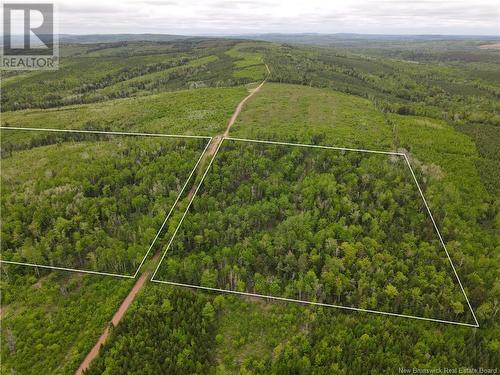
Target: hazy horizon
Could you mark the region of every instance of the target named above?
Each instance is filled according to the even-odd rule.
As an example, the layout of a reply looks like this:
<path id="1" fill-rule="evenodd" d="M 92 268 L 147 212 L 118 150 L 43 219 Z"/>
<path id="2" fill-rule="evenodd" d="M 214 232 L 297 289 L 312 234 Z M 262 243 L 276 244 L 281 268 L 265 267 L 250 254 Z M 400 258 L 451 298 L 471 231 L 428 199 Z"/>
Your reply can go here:
<path id="1" fill-rule="evenodd" d="M 390 34 L 386 33 L 356 33 L 348 32 L 326 33 L 303 32 L 299 31 L 295 32 L 272 32 L 250 33 L 212 33 L 194 34 L 166 33 L 144 32 L 138 32 L 94 33 L 59 33 L 59 35 L 78 36 L 105 35 L 168 35 L 172 36 L 201 37 L 223 37 L 265 35 L 283 35 L 287 36 L 298 35 L 317 35 L 321 36 L 336 35 L 371 36 L 397 36 L 406 37 L 415 36 L 430 37 L 434 36 L 439 37 L 439 36 L 448 37 L 491 37 L 500 38 L 500 34 L 457 34 L 415 33 L 400 34 L 394 33 Z"/>
<path id="2" fill-rule="evenodd" d="M 464 0 L 448 1 L 417 0 L 412 2 L 393 0 L 355 0 L 351 1 L 321 0 L 306 2 L 299 0 L 236 0 L 230 1 L 214 0 L 109 0 L 105 2 L 94 0 L 56 0 L 55 3 L 58 15 L 58 33 L 78 35 L 105 34 L 164 34 L 194 36 L 212 36 L 266 34 L 298 34 L 311 33 L 330 34 L 345 33 L 391 35 L 461 35 L 496 36 L 500 35 L 500 7 L 497 1 L 489 0 L 479 0 L 473 3 Z"/>

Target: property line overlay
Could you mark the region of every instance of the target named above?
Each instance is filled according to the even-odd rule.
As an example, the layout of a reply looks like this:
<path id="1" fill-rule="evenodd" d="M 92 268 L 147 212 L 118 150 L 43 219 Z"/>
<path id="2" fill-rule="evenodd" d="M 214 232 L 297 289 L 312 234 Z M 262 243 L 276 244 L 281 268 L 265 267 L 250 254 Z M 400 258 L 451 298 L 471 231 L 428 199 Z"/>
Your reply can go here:
<path id="1" fill-rule="evenodd" d="M 169 285 L 238 295 L 263 298 L 265 299 L 297 303 L 324 307 L 337 308 L 345 310 L 362 312 L 411 319 L 478 328 L 479 324 L 458 274 L 427 202 L 406 153 L 348 148 L 329 146 L 311 145 L 296 143 L 246 139 L 229 137 L 223 137 L 222 140 L 212 158 L 185 210 L 183 215 L 176 228 L 150 280 L 150 281 Z M 202 286 L 155 279 L 155 277 L 175 238 L 186 216 L 218 153 L 220 148 L 225 140 L 254 143 L 316 148 L 323 149 L 372 153 L 376 154 L 395 155 L 404 158 L 405 162 L 409 169 L 432 222 L 441 244 L 444 249 L 455 276 L 458 282 L 474 320 L 475 324 L 431 318 L 366 309 L 332 304 L 308 301 L 246 292 L 241 292 L 232 290 L 207 287 Z"/>
<path id="2" fill-rule="evenodd" d="M 280 145 L 303 147 L 323 149 L 337 150 L 342 151 L 349 151 L 370 153 L 379 154 L 392 155 L 403 156 L 406 154 L 396 152 L 375 150 L 363 149 L 350 148 L 330 146 L 314 145 L 298 143 L 292 143 L 276 141 L 261 140 L 227 137 L 226 139 L 228 140 L 244 142 L 257 143 Z"/>
<path id="3" fill-rule="evenodd" d="M 166 217 L 158 231 L 149 248 L 147 252 L 143 258 L 135 273 L 133 277 L 137 277 L 138 274 L 151 250 L 154 246 L 156 242 L 164 228 L 181 197 L 184 192 L 187 185 L 191 179 L 195 172 L 211 142 L 211 137 L 210 140 L 206 145 L 203 151 L 197 161 L 194 167 L 191 171 L 176 199 L 174 203 L 170 209 Z"/>
<path id="4" fill-rule="evenodd" d="M 471 312 L 475 322 L 475 327 L 479 327 L 479 323 L 477 319 L 461 281 L 459 277 L 453 262 L 450 256 L 441 234 L 439 229 L 435 221 L 429 206 L 414 172 L 408 157 L 405 153 L 404 156 L 406 163 L 409 168 L 411 173 L 425 206 L 431 220 L 439 238 L 441 244 L 446 254 L 457 280 Z"/>
<path id="5" fill-rule="evenodd" d="M 165 250 L 150 280 L 151 281 L 156 281 L 154 278 L 162 263 L 175 237 L 183 222 L 183 221 L 187 214 L 202 184 L 212 165 L 214 160 L 218 153 L 220 148 L 224 142 L 225 138 L 223 137 L 209 163 L 201 179 L 196 188 L 194 193 L 189 201 L 187 206 L 172 236 L 169 241 Z"/>
<path id="6" fill-rule="evenodd" d="M 89 274 L 132 279 L 136 278 L 139 272 L 156 242 L 177 205 L 188 184 L 196 170 L 211 142 L 212 137 L 162 134 L 150 133 L 118 132 L 112 132 L 85 130 L 53 129 L 14 127 L 0 127 L 0 130 L 12 130 L 35 131 L 61 132 L 68 133 L 86 133 L 104 135 L 139 136 L 150 136 L 157 137 L 180 138 L 203 139 L 208 140 L 196 163 L 178 194 L 166 217 L 162 223 L 147 251 L 143 257 L 138 267 L 133 275 L 121 274 L 97 271 L 79 269 L 55 266 L 50 266 L 25 262 L 19 262 L 0 259 L 0 265 L 2 263 L 15 265 L 49 269 Z"/>
<path id="7" fill-rule="evenodd" d="M 38 128 L 24 127 L 0 126 L 0 130 L 17 130 L 38 131 L 55 132 L 72 133 L 76 133 L 110 135 L 137 136 L 165 137 L 172 138 L 186 138 L 203 139 L 207 139 L 211 140 L 213 138 L 209 136 L 185 135 L 173 134 L 155 133 L 133 132 L 109 131 L 92 130 L 72 129 L 66 129 L 44 128 Z"/>

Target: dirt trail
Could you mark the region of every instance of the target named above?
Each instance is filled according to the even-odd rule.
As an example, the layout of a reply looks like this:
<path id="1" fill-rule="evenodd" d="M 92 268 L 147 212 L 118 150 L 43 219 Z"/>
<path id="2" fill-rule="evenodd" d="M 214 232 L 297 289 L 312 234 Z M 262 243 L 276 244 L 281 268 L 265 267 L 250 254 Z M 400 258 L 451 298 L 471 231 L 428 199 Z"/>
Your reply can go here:
<path id="1" fill-rule="evenodd" d="M 229 136 L 229 132 L 231 128 L 235 122 L 247 100 L 249 99 L 258 92 L 259 92 L 262 87 L 266 82 L 267 80 L 267 76 L 255 89 L 251 90 L 250 94 L 241 101 L 238 105 L 235 111 L 231 117 L 229 121 L 226 129 L 223 135 L 223 137 L 227 137 Z M 268 73 L 269 76 L 270 72 L 269 68 L 267 64 L 265 64 L 266 69 Z"/>
<path id="2" fill-rule="evenodd" d="M 96 343 L 87 355 L 74 375 L 82 375 L 84 371 L 88 369 L 92 361 L 98 356 L 100 348 L 106 341 L 109 335 L 111 325 L 115 326 L 119 323 L 134 300 L 137 294 L 151 277 L 151 271 L 146 270 L 140 276 L 114 315 L 111 321 L 106 327 Z M 236 120 L 247 100 L 257 93 L 267 81 L 267 76 L 256 88 L 251 90 L 249 94 L 237 106 L 227 125 L 225 132 L 221 136 L 220 134 L 213 137 L 210 144 L 206 150 L 199 165 L 199 168 L 204 166 L 204 162 L 209 158 L 213 156 L 224 138 L 229 136 L 229 132 Z M 187 195 L 188 202 L 192 198 L 197 187 L 195 182 Z M 161 250 L 152 257 L 152 263 L 156 263 L 160 260 Z M 265 64 L 268 75 L 270 74 L 269 66 Z M 198 174 L 204 171 L 199 170 Z"/>
<path id="3" fill-rule="evenodd" d="M 115 326 L 119 323 L 132 303 L 140 289 L 141 289 L 151 276 L 151 271 L 145 271 L 137 280 L 133 287 L 128 294 L 112 318 L 111 323 L 107 325 L 105 329 L 94 346 L 85 358 L 78 369 L 75 373 L 75 375 L 81 375 L 83 371 L 89 368 L 90 364 L 97 356 L 99 352 L 100 348 L 105 342 L 110 332 L 110 328 L 111 324 Z"/>
<path id="4" fill-rule="evenodd" d="M 217 135 L 212 138 L 211 143 L 207 149 L 206 153 L 203 155 L 202 162 L 199 164 L 202 165 L 209 158 L 214 155 L 217 149 L 224 138 L 229 136 L 230 130 L 236 121 L 246 102 L 259 91 L 266 82 L 270 73 L 270 69 L 266 63 L 265 65 L 267 72 L 267 76 L 256 88 L 252 89 L 248 95 L 238 104 L 226 127 L 225 132 L 221 135 Z M 198 184 L 194 184 L 190 190 L 188 194 L 188 200 L 190 200 L 194 194 Z"/>
<path id="5" fill-rule="evenodd" d="M 96 358 L 99 353 L 100 347 L 105 343 L 107 338 L 109 335 L 111 325 L 115 326 L 119 323 L 134 300 L 137 294 L 151 277 L 151 271 L 147 270 L 139 277 L 133 287 L 127 295 L 118 309 L 113 316 L 111 322 L 107 325 L 105 329 L 94 346 L 82 362 L 80 366 L 75 373 L 75 375 L 82 375 L 84 370 L 88 369 L 92 361 Z M 158 262 L 160 255 L 160 251 L 152 257 L 153 262 Z"/>

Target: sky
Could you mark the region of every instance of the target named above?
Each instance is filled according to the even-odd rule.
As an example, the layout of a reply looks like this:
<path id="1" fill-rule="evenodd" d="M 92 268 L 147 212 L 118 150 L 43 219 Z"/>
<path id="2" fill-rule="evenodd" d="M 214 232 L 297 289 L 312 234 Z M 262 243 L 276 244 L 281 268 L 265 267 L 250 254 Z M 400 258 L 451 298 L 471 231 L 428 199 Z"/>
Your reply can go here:
<path id="1" fill-rule="evenodd" d="M 382 34 L 433 34 L 472 35 L 500 35 L 500 0 L 449 1 L 428 0 L 289 0 L 83 0 L 56 0 L 59 17 L 59 32 L 67 34 L 120 33 L 153 33 L 195 35 L 224 35 L 266 33 L 359 33 Z"/>

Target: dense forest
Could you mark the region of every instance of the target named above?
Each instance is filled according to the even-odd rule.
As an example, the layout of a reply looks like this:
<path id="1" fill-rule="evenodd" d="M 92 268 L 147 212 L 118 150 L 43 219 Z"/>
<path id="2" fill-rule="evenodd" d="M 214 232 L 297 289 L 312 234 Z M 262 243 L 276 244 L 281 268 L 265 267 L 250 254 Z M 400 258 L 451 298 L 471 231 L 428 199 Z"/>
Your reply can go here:
<path id="1" fill-rule="evenodd" d="M 131 42 L 101 43 L 93 45 L 62 45 L 63 65 L 55 72 L 37 72 L 27 75 L 10 72 L 3 79 L 2 111 L 18 110 L 28 108 L 49 108 L 77 104 L 98 102 L 112 99 L 149 94 L 167 91 L 208 87 L 225 87 L 245 84 L 264 77 L 265 71 L 261 54 L 245 50 L 251 47 L 253 43 L 238 45 L 236 41 L 226 40 L 195 39 L 196 40 L 168 42 Z"/>
<path id="2" fill-rule="evenodd" d="M 435 318 L 473 322 L 469 309 L 430 220 L 404 158 L 396 155 L 386 155 L 229 141 L 225 141 L 199 194 L 194 201 L 192 212 L 185 219 L 156 278 L 162 280 L 332 304 Z"/>
<path id="3" fill-rule="evenodd" d="M 490 192 L 497 193 L 500 170 L 499 146 L 491 144 L 490 140 L 497 139 L 500 122 L 500 83 L 498 72 L 499 51 L 478 50 L 479 41 L 422 41 L 400 45 L 393 42 L 378 43 L 372 40 L 354 42 L 356 49 L 345 48 L 343 43 L 337 43 L 342 47 L 328 48 L 288 44 L 265 50 L 266 60 L 273 68 L 269 79 L 273 82 L 297 84 L 331 89 L 369 99 L 380 113 L 410 116 L 415 115 L 444 120 L 471 137 L 476 142 L 481 157 L 476 163 Z M 389 126 L 395 125 L 388 119 Z"/>
<path id="4" fill-rule="evenodd" d="M 307 40 L 301 40 L 246 41 L 208 38 L 186 38 L 146 41 L 102 40 L 81 44 L 69 39 L 61 45 L 61 69 L 56 72 L 7 72 L 2 74 L 2 126 L 151 132 L 212 136 L 222 134 L 237 104 L 266 76 L 265 62 L 272 71 L 261 91 L 247 101 L 230 134 L 235 137 L 404 152 L 415 170 L 480 326 L 475 328 L 188 289 L 157 283 L 147 283 L 87 373 L 96 374 L 150 373 L 329 374 L 398 373 L 398 368 L 495 368 L 500 364 L 499 284 L 498 267 L 500 254 L 499 51 L 479 49 L 482 40 Z M 162 279 L 246 291 L 472 323 L 472 317 L 409 172 L 399 157 L 240 143 L 226 139 L 156 277 Z M 2 198 L 1 211 L 2 259 L 41 261 L 132 274 L 207 141 L 73 135 L 13 130 L 1 130 Z M 132 286 L 133 281 L 1 264 L 1 374 L 74 373 Z M 184 196 L 154 251 L 164 250 L 188 203 Z"/>
<path id="5" fill-rule="evenodd" d="M 285 82 L 303 84 L 318 87 L 326 87 L 371 99 L 381 111 L 409 115 L 413 114 L 425 116 L 445 118 L 458 123 L 468 122 L 472 123 L 476 122 L 499 125 L 500 119 L 498 114 L 500 93 L 497 86 L 498 80 L 491 68 L 492 58 L 485 53 L 483 66 L 479 64 L 468 66 L 464 64 L 459 66 L 427 63 L 387 60 L 379 57 L 365 56 L 342 50 L 318 49 L 307 47 L 282 46 L 277 49 L 271 50 L 268 56 L 270 64 L 274 67 L 270 80 L 277 82 Z"/>
<path id="6" fill-rule="evenodd" d="M 198 296 L 188 291 L 176 289 L 171 291 L 164 288 L 157 288 L 145 291 L 120 325 L 114 329 L 108 342 L 103 348 L 100 356 L 84 374 L 132 374 L 136 373 L 147 374 L 207 374 L 213 363 L 211 348 L 214 344 L 215 319 L 216 311 L 209 298 L 205 296 Z"/>
<path id="7" fill-rule="evenodd" d="M 1 233 L 2 259 L 37 264 L 123 274 L 133 274 L 144 256 L 157 231 L 189 176 L 206 143 L 206 139 L 189 139 L 154 137 L 135 137 L 69 133 L 51 133 L 42 131 L 2 130 L 2 192 L 1 207 L 3 215 Z"/>
<path id="8" fill-rule="evenodd" d="M 2 304 L 1 315 L 2 321 L 1 374 L 39 374 L 46 373 L 63 374 L 74 373 L 82 358 L 100 334 L 109 317 L 118 307 L 132 285 L 133 280 L 106 276 L 85 276 L 81 274 L 54 271 L 50 272 L 41 269 L 37 272 L 23 266 L 6 265 L 2 263 Z"/>
<path id="9" fill-rule="evenodd" d="M 131 372 L 148 373 L 152 370 L 158 370 L 175 362 L 175 373 L 198 373 L 197 362 L 201 362 L 203 373 L 214 374 L 232 373 L 279 374 L 295 373 L 340 374 L 365 373 L 368 367 L 373 374 L 397 373 L 399 366 L 431 367 L 445 364 L 452 367 L 494 366 L 498 359 L 494 346 L 482 347 L 483 332 L 470 335 L 470 328 L 453 326 L 449 329 L 436 329 L 435 323 L 417 322 L 402 319 L 395 322 L 385 317 L 345 314 L 333 309 L 310 307 L 255 299 L 204 293 L 163 285 L 156 285 L 148 288 L 125 321 L 123 330 L 115 329 L 107 347 L 88 373 L 101 373 L 105 367 L 108 374 L 121 374 L 125 369 Z M 172 337 L 172 327 L 163 325 L 180 314 L 171 307 L 188 300 L 192 306 L 184 308 L 188 315 L 176 323 L 178 329 Z M 172 312 L 160 322 L 156 321 L 165 309 Z M 141 363 L 138 353 L 151 358 L 147 363 Z M 191 322 L 194 316 L 197 321 L 188 328 L 184 323 Z M 193 343 L 200 343 L 198 349 L 193 348 Z M 199 331 L 200 326 L 205 326 L 206 330 Z M 160 354 L 156 347 L 164 348 Z M 190 336 L 196 332 L 198 339 Z M 132 317 L 138 324 L 131 324 Z M 208 346 L 211 350 L 201 352 Z M 131 360 L 123 360 L 126 355 Z"/>

